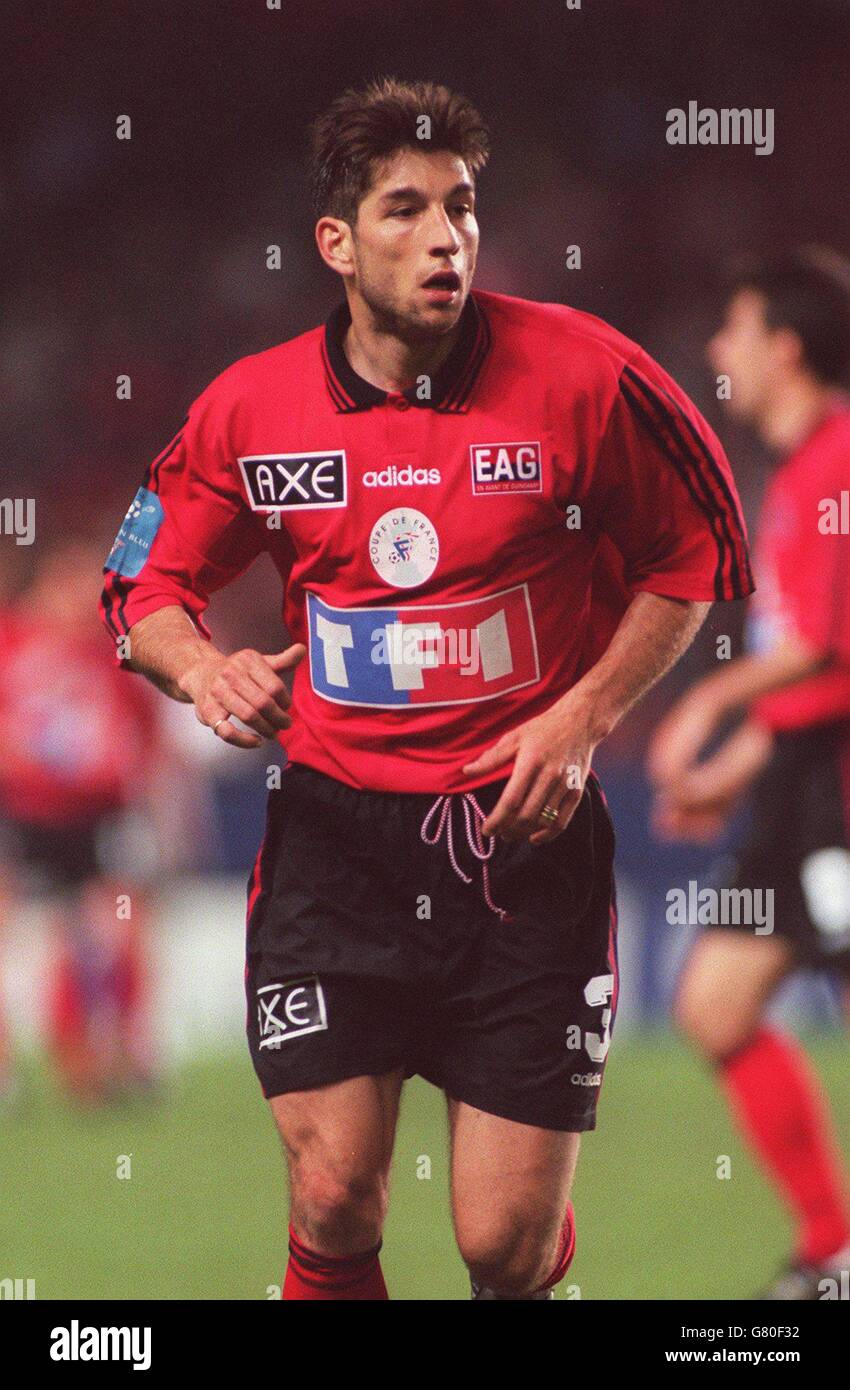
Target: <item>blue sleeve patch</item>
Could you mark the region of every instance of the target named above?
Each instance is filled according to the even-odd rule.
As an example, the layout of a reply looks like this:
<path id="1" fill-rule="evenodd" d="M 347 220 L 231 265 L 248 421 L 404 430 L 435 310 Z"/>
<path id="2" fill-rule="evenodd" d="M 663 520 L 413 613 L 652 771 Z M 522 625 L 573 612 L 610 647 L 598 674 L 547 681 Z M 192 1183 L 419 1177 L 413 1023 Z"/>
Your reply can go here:
<path id="1" fill-rule="evenodd" d="M 164 511 L 159 497 L 144 487 L 140 487 L 127 512 L 104 567 L 119 575 L 134 578 L 140 574 L 148 558 L 149 553 L 164 518 Z"/>

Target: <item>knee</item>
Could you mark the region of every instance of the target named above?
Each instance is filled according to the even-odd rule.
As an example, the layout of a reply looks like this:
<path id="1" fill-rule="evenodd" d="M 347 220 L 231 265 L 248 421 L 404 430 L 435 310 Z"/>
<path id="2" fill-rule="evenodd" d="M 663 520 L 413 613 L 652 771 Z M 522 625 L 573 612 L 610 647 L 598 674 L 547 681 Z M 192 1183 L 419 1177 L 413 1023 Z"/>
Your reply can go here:
<path id="1" fill-rule="evenodd" d="M 316 1248 L 343 1253 L 377 1243 L 380 1238 L 387 1207 L 387 1184 L 383 1175 L 377 1172 L 357 1171 L 310 1162 L 306 1157 L 291 1168 L 292 1207 L 293 1219 L 307 1242 Z"/>
<path id="2" fill-rule="evenodd" d="M 713 990 L 706 991 L 686 984 L 679 992 L 674 1005 L 673 1017 L 676 1028 L 706 1060 L 714 1065 L 720 1063 L 744 1046 L 752 1036 L 758 1024 L 758 1018 L 750 1016 L 748 1012 L 732 1005 L 728 998 Z"/>
<path id="3" fill-rule="evenodd" d="M 539 1288 L 551 1273 L 555 1258 L 558 1233 L 548 1225 L 544 1227 L 524 1222 L 516 1226 L 491 1226 L 457 1233 L 460 1252 L 474 1282 L 506 1297 L 521 1297 Z"/>

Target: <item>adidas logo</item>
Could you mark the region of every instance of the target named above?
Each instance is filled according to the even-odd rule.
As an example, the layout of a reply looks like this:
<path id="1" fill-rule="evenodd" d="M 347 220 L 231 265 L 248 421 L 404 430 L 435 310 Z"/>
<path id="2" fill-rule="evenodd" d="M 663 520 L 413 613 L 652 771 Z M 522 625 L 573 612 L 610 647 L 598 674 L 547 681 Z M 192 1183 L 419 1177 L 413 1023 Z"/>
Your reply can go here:
<path id="1" fill-rule="evenodd" d="M 363 482 L 366 487 L 389 487 L 411 485 L 440 484 L 441 480 L 441 475 L 439 470 L 435 468 L 428 469 L 405 466 L 399 469 L 393 465 L 379 471 L 374 470 L 366 472 L 363 476 Z"/>

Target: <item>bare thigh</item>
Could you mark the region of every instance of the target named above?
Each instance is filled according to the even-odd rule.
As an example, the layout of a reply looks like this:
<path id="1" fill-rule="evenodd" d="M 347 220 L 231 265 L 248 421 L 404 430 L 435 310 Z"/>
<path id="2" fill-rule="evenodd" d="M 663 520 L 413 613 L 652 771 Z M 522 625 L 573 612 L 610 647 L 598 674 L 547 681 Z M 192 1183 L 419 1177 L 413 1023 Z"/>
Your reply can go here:
<path id="1" fill-rule="evenodd" d="M 290 1221 L 298 1236 L 316 1252 L 331 1255 L 355 1254 L 380 1240 L 388 1199 L 388 1182 L 404 1072 L 400 1069 L 380 1076 L 363 1076 L 309 1090 L 274 1097 L 269 1101 L 286 1153 L 290 1184 Z"/>
<path id="2" fill-rule="evenodd" d="M 782 938 L 722 930 L 706 932 L 699 937 L 687 961 L 679 983 L 674 1011 L 677 1024 L 693 1044 L 712 1060 L 722 1060 L 746 1044 L 757 1030 L 766 1007 L 779 985 L 799 964 L 793 946 Z"/>

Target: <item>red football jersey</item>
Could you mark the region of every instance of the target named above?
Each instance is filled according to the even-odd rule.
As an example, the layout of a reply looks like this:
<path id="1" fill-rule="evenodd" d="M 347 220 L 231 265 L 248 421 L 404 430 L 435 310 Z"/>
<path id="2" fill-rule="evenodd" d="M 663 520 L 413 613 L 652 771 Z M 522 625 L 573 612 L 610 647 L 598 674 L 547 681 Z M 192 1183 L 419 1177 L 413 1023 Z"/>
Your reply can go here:
<path id="1" fill-rule="evenodd" d="M 132 801 L 150 763 L 153 726 L 152 700 L 146 689 L 130 690 L 94 633 L 94 639 L 52 625 L 26 613 L 7 614 L 0 635 L 0 717 L 5 734 L 0 761 L 0 814 L 27 824 L 72 826 L 87 823 Z"/>
<path id="2" fill-rule="evenodd" d="M 850 718 L 850 540 L 847 529 L 850 519 L 850 410 L 842 405 L 789 457 L 772 478 L 763 503 L 756 550 L 759 587 L 749 618 L 749 640 L 754 649 L 766 649 L 790 628 L 815 650 L 833 659 L 830 668 L 762 698 L 755 705 L 756 716 L 773 730 L 793 729 Z"/>
<path id="3" fill-rule="evenodd" d="M 463 790 L 505 774 L 466 778 L 461 768 L 514 727 L 548 708 L 598 659 L 631 596 L 639 590 L 689 600 L 739 599 L 752 591 L 744 525 L 728 462 L 714 433 L 675 383 L 638 346 L 594 317 L 565 307 L 476 291 L 467 301 L 457 342 L 439 373 L 401 393 L 383 392 L 357 376 L 341 348 L 349 313 L 343 304 L 323 327 L 233 364 L 201 394 L 177 436 L 151 465 L 107 560 L 102 613 L 114 638 L 160 606 L 181 604 L 202 629 L 208 598 L 266 549 L 282 577 L 286 627 L 309 651 L 294 676 L 294 725 L 279 737 L 289 756 L 358 788 L 442 793 Z"/>

